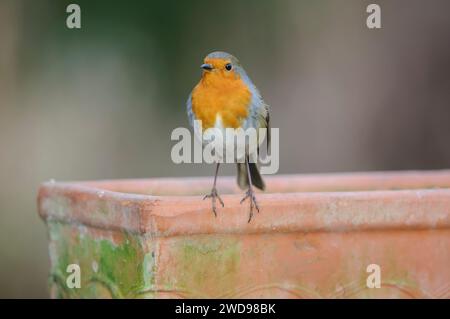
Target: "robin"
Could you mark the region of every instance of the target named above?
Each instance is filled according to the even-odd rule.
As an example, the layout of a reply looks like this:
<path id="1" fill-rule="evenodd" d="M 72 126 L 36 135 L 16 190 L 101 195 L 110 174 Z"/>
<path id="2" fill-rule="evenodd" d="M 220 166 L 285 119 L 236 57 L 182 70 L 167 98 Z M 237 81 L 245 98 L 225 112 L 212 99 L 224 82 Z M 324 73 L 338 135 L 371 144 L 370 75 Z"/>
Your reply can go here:
<path id="1" fill-rule="evenodd" d="M 202 130 L 213 128 L 223 130 L 228 128 L 237 129 L 241 128 L 245 130 L 249 128 L 257 129 L 262 128 L 267 128 L 267 145 L 269 149 L 270 140 L 269 107 L 262 98 L 258 90 L 246 73 L 236 57 L 226 52 L 213 52 L 206 56 L 201 67 L 203 69 L 201 79 L 192 91 L 187 102 L 187 111 L 190 123 L 195 128 L 196 122 L 201 120 Z M 248 144 L 246 146 L 245 159 L 236 158 L 237 166 L 237 183 L 242 190 L 247 189 L 245 196 L 241 201 L 241 205 L 248 197 L 250 204 L 248 223 L 252 219 L 254 207 L 259 213 L 259 209 L 254 192 L 253 186 L 261 190 L 266 188 L 256 163 L 250 161 Z M 217 161 L 212 191 L 203 198 L 210 198 L 212 202 L 212 211 L 217 217 L 216 206 L 217 199 L 224 208 L 224 204 L 217 191 L 216 184 L 220 163 Z M 259 144 L 257 150 L 259 151 Z"/>

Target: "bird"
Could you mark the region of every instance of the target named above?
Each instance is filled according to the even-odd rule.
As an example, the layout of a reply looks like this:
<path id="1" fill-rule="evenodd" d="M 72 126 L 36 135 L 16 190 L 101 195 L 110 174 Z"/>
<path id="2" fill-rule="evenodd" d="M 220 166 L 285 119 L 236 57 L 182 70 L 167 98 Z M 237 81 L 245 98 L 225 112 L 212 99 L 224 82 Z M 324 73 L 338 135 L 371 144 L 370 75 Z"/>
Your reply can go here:
<path id="1" fill-rule="evenodd" d="M 223 130 L 228 128 L 237 129 L 241 128 L 245 130 L 252 127 L 258 132 L 260 128 L 266 128 L 267 149 L 269 149 L 270 141 L 270 118 L 269 105 L 265 103 L 260 93 L 236 57 L 226 52 L 216 51 L 207 55 L 201 64 L 202 74 L 200 80 L 190 93 L 187 102 L 187 113 L 190 124 L 195 130 L 196 122 L 201 121 L 203 131 L 209 128 L 213 128 Z M 248 224 L 252 219 L 254 208 L 259 213 L 259 208 L 254 191 L 254 187 L 265 191 L 265 184 L 259 170 L 257 163 L 250 161 L 249 145 L 245 145 L 246 149 L 243 158 L 236 158 L 237 170 L 237 185 L 246 192 L 240 203 L 249 198 L 250 206 Z M 205 196 L 203 200 L 210 198 L 212 205 L 212 211 L 217 218 L 217 211 L 216 200 L 224 207 L 224 203 L 217 190 L 216 185 L 220 164 L 219 160 L 216 164 L 213 186 L 210 193 Z M 259 155 L 259 143 L 256 149 Z"/>

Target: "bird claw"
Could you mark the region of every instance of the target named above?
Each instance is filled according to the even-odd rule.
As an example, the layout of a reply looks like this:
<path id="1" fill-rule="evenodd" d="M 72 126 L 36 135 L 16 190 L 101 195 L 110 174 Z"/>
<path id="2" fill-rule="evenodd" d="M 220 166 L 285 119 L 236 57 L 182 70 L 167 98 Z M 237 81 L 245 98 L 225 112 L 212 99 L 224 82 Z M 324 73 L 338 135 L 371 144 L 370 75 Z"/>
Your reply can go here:
<path id="1" fill-rule="evenodd" d="M 211 193 L 204 196 L 203 200 L 208 199 L 206 198 L 211 198 L 212 202 L 212 210 L 215 216 L 216 218 L 217 216 L 216 203 L 216 199 L 218 199 L 223 208 L 224 206 L 224 204 L 220 196 L 218 195 L 217 190 L 215 187 L 211 190 Z"/>
<path id="2" fill-rule="evenodd" d="M 249 189 L 244 197 L 240 202 L 242 204 L 248 197 L 250 200 L 250 210 L 248 222 L 249 224 L 251 220 L 253 215 L 253 208 L 254 206 L 259 214 L 259 207 L 257 203 L 256 198 L 252 189 L 250 187 Z"/>

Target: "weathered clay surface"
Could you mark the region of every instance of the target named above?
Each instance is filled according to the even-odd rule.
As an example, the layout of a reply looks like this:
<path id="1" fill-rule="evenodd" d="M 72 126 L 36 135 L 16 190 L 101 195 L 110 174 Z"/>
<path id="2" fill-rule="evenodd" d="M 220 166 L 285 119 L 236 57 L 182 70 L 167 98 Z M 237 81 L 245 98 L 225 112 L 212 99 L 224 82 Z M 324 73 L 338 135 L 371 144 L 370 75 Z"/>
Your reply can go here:
<path id="1" fill-rule="evenodd" d="M 235 178 L 221 178 L 218 187 L 225 204 L 215 219 L 210 210 L 210 203 L 202 200 L 202 195 L 208 193 L 212 181 L 208 178 L 135 180 L 62 183 L 44 183 L 39 190 L 39 212 L 48 225 L 51 264 L 50 279 L 51 296 L 70 298 L 90 297 L 113 298 L 172 298 L 221 297 L 240 298 L 263 297 L 309 298 L 363 298 L 384 297 L 407 298 L 413 297 L 450 298 L 450 171 L 430 172 L 364 173 L 266 177 L 269 191 L 257 194 L 261 212 L 248 224 L 248 206 L 239 204 L 242 195 L 235 185 Z M 67 265 L 74 263 L 81 266 L 81 289 L 66 288 Z M 381 268 L 381 288 L 368 288 L 366 266 L 377 263 Z"/>

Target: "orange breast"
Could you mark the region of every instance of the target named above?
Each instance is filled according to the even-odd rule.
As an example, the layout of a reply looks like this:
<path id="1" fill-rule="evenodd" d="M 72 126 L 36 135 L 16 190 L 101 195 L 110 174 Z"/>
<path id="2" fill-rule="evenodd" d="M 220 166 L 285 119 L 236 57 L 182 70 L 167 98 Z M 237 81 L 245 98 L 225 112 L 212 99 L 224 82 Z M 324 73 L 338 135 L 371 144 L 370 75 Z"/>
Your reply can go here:
<path id="1" fill-rule="evenodd" d="M 212 72 L 203 75 L 202 79 L 194 89 L 192 93 L 192 109 L 197 119 L 202 121 L 202 125 L 203 129 L 214 127 L 218 114 L 221 118 L 223 127 L 228 128 L 239 128 L 248 115 L 248 111 L 251 100 L 251 93 L 246 84 L 237 75 L 232 77 L 224 77 L 218 72 Z"/>

